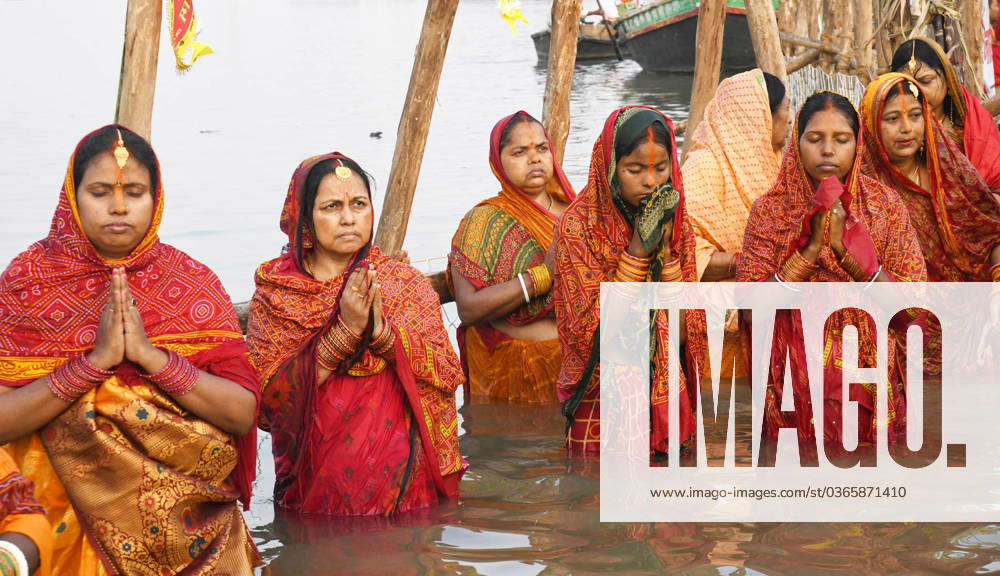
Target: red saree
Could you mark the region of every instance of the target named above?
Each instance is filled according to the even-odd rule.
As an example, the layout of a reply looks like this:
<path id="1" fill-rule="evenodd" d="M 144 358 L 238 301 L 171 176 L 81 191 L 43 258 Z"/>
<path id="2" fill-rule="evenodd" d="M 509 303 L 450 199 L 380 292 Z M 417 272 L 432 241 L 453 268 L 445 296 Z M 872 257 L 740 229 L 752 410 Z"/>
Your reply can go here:
<path id="1" fill-rule="evenodd" d="M 743 256 L 735 279 L 740 282 L 766 281 L 779 271 L 791 252 L 805 246 L 810 233 L 810 218 L 819 208 L 831 206 L 836 197 L 819 197 L 843 191 L 840 199 L 848 215 L 845 225 L 845 242 L 856 259 L 871 273 L 872 262 L 897 281 L 925 281 L 926 273 L 918 242 L 899 194 L 860 172 L 863 144 L 859 142 L 853 167 L 843 187 L 824 185 L 817 191 L 801 163 L 799 149 L 799 130 L 796 126 L 776 183 L 771 190 L 753 204 L 745 234 Z M 769 404 L 773 409 L 765 415 L 765 431 L 774 436 L 780 427 L 798 428 L 799 439 L 808 440 L 815 438 L 810 422 L 793 421 L 779 411 L 786 359 L 772 358 L 768 384 Z M 802 327 L 789 313 L 776 316 L 775 335 L 777 343 L 788 348 L 791 361 L 792 384 L 799 399 L 809 398 L 804 350 L 787 344 L 799 340 L 792 335 Z M 827 443 L 841 438 L 842 385 L 824 387 L 825 395 L 823 435 Z M 861 314 L 846 311 L 833 318 L 833 334 L 839 334 L 848 323 L 858 327 L 859 358 L 874 358 L 875 336 Z M 820 270 L 811 278 L 812 282 L 844 282 L 852 280 L 829 245 L 825 243 L 816 262 Z M 871 441 L 874 431 L 875 391 L 873 386 L 860 395 L 852 395 L 851 399 L 859 403 L 858 425 L 863 441 Z M 905 401 L 897 368 L 890 368 L 890 378 L 888 416 L 897 427 L 904 416 Z M 842 382 L 842 370 L 833 359 L 843 357 L 843 339 L 830 337 L 824 361 L 824 379 L 829 382 Z M 801 418 L 807 411 L 804 405 L 795 405 L 797 413 Z M 890 366 L 896 367 L 894 350 L 889 349 Z"/>
<path id="2" fill-rule="evenodd" d="M 426 279 L 414 268 L 385 257 L 376 247 L 360 250 L 352 267 L 341 276 L 323 283 L 311 278 L 296 259 L 300 242 L 312 246 L 307 233 L 300 236 L 299 207 L 300 197 L 310 170 L 324 160 L 344 157 L 336 153 L 306 159 L 293 174 L 281 219 L 281 229 L 288 235 L 291 248 L 284 254 L 258 267 L 248 327 L 248 343 L 263 384 L 261 427 L 271 432 L 276 471 L 275 501 L 279 507 L 296 512 L 335 515 L 382 515 L 429 506 L 442 498 L 457 499 L 458 483 L 465 466 L 458 449 L 457 417 L 454 394 L 462 379 L 460 366 L 443 325 L 438 297 Z M 355 267 L 371 263 L 377 267 L 383 299 L 383 314 L 396 333 L 396 343 L 391 362 L 365 351 L 346 374 L 333 373 L 323 381 L 318 381 L 315 350 L 319 339 L 338 317 L 343 281 Z"/>
<path id="3" fill-rule="evenodd" d="M 491 131 L 489 160 L 491 169 L 502 187 L 499 194 L 480 203 L 463 218 L 452 240 L 452 251 L 449 257 L 449 274 L 459 273 L 478 290 L 509 281 L 530 268 L 544 263 L 545 255 L 552 243 L 558 218 L 510 182 L 500 159 L 500 142 L 503 132 L 514 116 L 527 113 L 521 111 L 501 119 Z M 555 384 L 561 360 L 557 341 L 516 341 L 485 322 L 471 326 L 461 325 L 456 332 L 466 379 L 466 401 L 495 399 L 529 403 L 555 402 Z M 545 319 L 555 319 L 551 292 L 519 308 L 504 319 L 512 325 L 523 326 Z M 558 161 L 553 161 L 554 176 L 549 185 L 548 196 L 567 203 L 572 202 L 576 196 Z M 511 371 L 510 367 L 524 367 Z"/>
<path id="4" fill-rule="evenodd" d="M 143 379 L 135 366 L 125 361 L 109 380 L 83 396 L 43 429 L 6 446 L 23 473 L 35 483 L 35 490 L 55 530 L 54 574 L 82 574 L 247 573 L 260 561 L 235 500 L 248 504 L 255 471 L 256 433 L 235 439 L 180 407 L 174 400 Z M 185 356 L 201 369 L 239 384 L 257 395 L 257 383 L 231 300 L 214 274 L 202 264 L 157 239 L 165 199 L 162 184 L 154 193 L 155 209 L 147 235 L 126 259 L 109 263 L 101 258 L 83 233 L 77 209 L 71 158 L 49 235 L 13 260 L 0 279 L 0 385 L 18 387 L 35 381 L 75 355 L 93 349 L 100 315 L 106 303 L 112 266 L 124 266 L 151 343 Z"/>
<path id="5" fill-rule="evenodd" d="M 632 109 L 653 109 L 630 105 L 611 114 L 593 148 L 588 184 L 562 217 L 557 240 L 557 281 L 553 293 L 563 357 L 557 392 L 571 422 L 566 443 L 571 453 L 600 451 L 600 367 L 595 364 L 592 352 L 600 320 L 599 299 L 601 282 L 612 282 L 621 255 L 629 244 L 633 231 L 614 203 L 610 182 L 617 123 L 620 115 Z M 678 164 L 672 122 L 661 114 L 671 135 L 672 181 L 681 198 L 674 216 L 670 249 L 680 258 L 683 281 L 697 282 L 695 259 L 695 237 L 685 211 L 680 168 Z M 664 344 L 657 347 L 653 362 L 651 394 L 651 442 L 653 450 L 667 451 L 668 351 Z M 685 375 L 680 373 L 679 426 L 681 442 L 688 440 L 694 429 L 694 416 Z M 654 332 L 658 342 L 667 343 L 668 323 L 663 311 L 657 314 Z M 575 394 L 583 396 L 576 408 L 565 405 Z M 693 337 L 688 343 L 689 350 L 699 345 Z M 588 381 L 581 381 L 589 371 Z"/>
<path id="6" fill-rule="evenodd" d="M 864 124 L 865 153 L 862 160 L 862 171 L 877 178 L 900 193 L 920 242 L 930 281 L 991 281 L 989 261 L 991 249 L 1000 242 L 1000 207 L 970 160 L 963 155 L 957 144 L 945 135 L 926 102 L 923 106 L 926 166 L 930 179 L 930 190 L 926 190 L 900 172 L 890 161 L 881 138 L 881 121 L 887 95 L 908 77 L 900 74 L 886 74 L 873 81 L 866 90 L 860 111 Z"/>

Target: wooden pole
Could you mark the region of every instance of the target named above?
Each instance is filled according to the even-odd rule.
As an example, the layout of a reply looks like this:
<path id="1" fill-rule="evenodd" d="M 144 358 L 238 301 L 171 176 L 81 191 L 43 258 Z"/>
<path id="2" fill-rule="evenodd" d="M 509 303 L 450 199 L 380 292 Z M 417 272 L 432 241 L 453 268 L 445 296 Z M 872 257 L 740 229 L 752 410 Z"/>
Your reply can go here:
<path id="1" fill-rule="evenodd" d="M 548 60 L 547 77 L 543 108 L 543 122 L 554 150 L 557 161 L 562 159 L 570 127 L 570 99 L 577 49 L 577 41 L 579 30 L 579 22 L 582 0 L 553 0 L 551 16 L 551 39 Z"/>
<path id="2" fill-rule="evenodd" d="M 786 78 L 785 61 L 782 51 L 777 22 L 771 0 L 746 0 L 747 19 L 752 42 L 756 56 L 758 67 L 764 71 L 772 74 L 783 80 Z"/>
<path id="3" fill-rule="evenodd" d="M 157 71 L 159 44 L 162 16 L 162 0 L 128 0 L 125 29 L 125 34 L 115 121 L 129 128 L 149 140 L 151 135 L 151 126 Z"/>
<path id="4" fill-rule="evenodd" d="M 878 0 L 854 0 L 855 21 L 854 38 L 854 44 L 857 52 L 856 57 L 861 81 L 865 84 L 869 83 L 876 76 L 875 61 L 875 56 L 873 48 L 874 20 L 874 11 L 873 2 Z"/>
<path id="5" fill-rule="evenodd" d="M 983 76 L 983 65 L 984 25 L 982 13 L 983 7 L 983 0 L 962 0 L 960 3 L 961 7 L 962 27 L 962 39 L 965 50 L 965 84 L 967 88 L 974 89 L 977 96 L 982 96 Z"/>
<path id="6" fill-rule="evenodd" d="M 787 62 L 786 70 L 789 75 L 819 60 L 822 54 L 821 50 L 811 49 L 804 52 Z"/>
<path id="7" fill-rule="evenodd" d="M 687 124 L 689 134 L 693 134 L 702 118 L 707 105 L 714 95 L 720 79 L 724 25 L 726 17 L 726 0 L 702 0 L 698 17 L 696 40 L 697 47 L 691 100 Z M 684 138 L 683 152 L 685 157 L 692 138 Z"/>
<path id="8" fill-rule="evenodd" d="M 386 197 L 374 243 L 389 255 L 402 247 L 422 160 L 450 35 L 459 0 L 428 0 L 420 38 L 417 47 L 409 85 L 397 132 L 396 144 L 387 187 Z"/>

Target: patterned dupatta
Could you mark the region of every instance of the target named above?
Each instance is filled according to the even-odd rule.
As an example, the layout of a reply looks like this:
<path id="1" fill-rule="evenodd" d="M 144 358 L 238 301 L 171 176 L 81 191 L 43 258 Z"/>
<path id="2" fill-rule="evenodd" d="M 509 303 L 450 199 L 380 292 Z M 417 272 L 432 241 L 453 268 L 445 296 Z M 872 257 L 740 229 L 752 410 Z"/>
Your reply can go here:
<path id="1" fill-rule="evenodd" d="M 369 244 L 359 251 L 345 274 L 323 283 L 306 273 L 301 259 L 316 241 L 300 218 L 301 197 L 310 171 L 321 161 L 346 157 L 336 152 L 303 160 L 292 176 L 279 224 L 290 240 L 286 253 L 259 266 L 255 278 L 257 287 L 251 303 L 247 337 L 253 363 L 259 371 L 263 389 L 260 427 L 272 432 L 279 481 L 274 491 L 280 504 L 289 485 L 309 471 L 314 463 L 312 449 L 318 440 L 311 437 L 316 416 L 316 388 L 347 376 L 371 376 L 392 369 L 400 382 L 416 426 L 439 495 L 453 500 L 458 496 L 458 482 L 465 467 L 458 450 L 457 415 L 453 394 L 462 380 L 461 369 L 444 329 L 438 297 L 429 283 L 416 269 L 387 257 Z M 324 382 L 317 381 L 316 352 L 320 337 L 337 321 L 345 280 L 357 266 L 366 268 L 371 263 L 377 267 L 383 299 L 383 314 L 391 321 L 396 334 L 395 358 L 391 364 L 371 354 L 364 345 Z"/>
<path id="2" fill-rule="evenodd" d="M 760 69 L 755 69 L 723 80 L 705 110 L 705 115 L 693 134 L 683 167 L 687 207 L 692 225 L 697 235 L 697 264 L 700 278 L 716 250 L 735 254 L 741 250 L 744 227 L 752 203 L 772 186 L 781 166 L 781 153 L 774 151 L 772 143 L 772 117 L 764 76 Z"/>
<path id="3" fill-rule="evenodd" d="M 860 136 L 853 165 L 843 184 L 829 178 L 816 188 L 801 162 L 799 139 L 801 126 L 796 125 L 775 186 L 753 204 L 745 232 L 743 254 L 736 278 L 738 282 L 768 281 L 779 270 L 793 250 L 798 250 L 808 242 L 811 218 L 817 211 L 828 209 L 838 197 L 847 212 L 844 237 L 846 246 L 868 273 L 874 274 L 879 268 L 896 281 L 925 281 L 926 272 L 916 235 L 906 215 L 906 206 L 895 192 L 860 171 L 864 145 Z M 826 342 L 827 360 L 842 354 L 843 341 L 832 337 L 850 323 L 858 327 L 859 359 L 874 359 L 876 334 L 869 331 L 862 312 L 842 311 L 835 319 L 830 339 Z M 853 279 L 840 265 L 836 255 L 825 240 L 816 262 L 819 268 L 811 282 L 845 282 Z M 823 431 L 826 441 L 840 436 L 841 386 L 824 387 L 827 392 Z M 889 419 L 898 426 L 902 421 L 905 399 L 900 390 L 895 350 L 890 349 Z M 800 399 L 808 398 L 808 381 L 804 373 L 806 361 L 803 349 L 789 346 L 792 381 Z M 785 343 L 801 339 L 801 326 L 789 312 L 775 316 L 775 339 Z M 871 414 L 875 413 L 875 390 L 873 386 L 865 391 L 850 397 Z M 770 434 L 780 425 L 795 425 L 786 421 L 785 413 L 776 408 L 764 416 Z M 827 382 L 842 382 L 842 368 L 832 361 L 824 361 Z M 770 359 L 770 374 L 782 376 L 785 372 L 785 356 Z M 798 427 L 800 439 L 811 439 L 812 423 Z M 870 435 L 872 419 L 858 422 L 864 434 Z M 781 406 L 781 386 L 776 386 L 775 394 L 774 407 Z M 799 414 L 812 414 L 804 405 L 796 405 Z"/>
<path id="4" fill-rule="evenodd" d="M 136 366 L 126 362 L 104 383 L 86 394 L 37 433 L 7 446 L 23 473 L 36 483 L 36 491 L 56 531 L 55 573 L 76 571 L 70 556 L 84 544 L 78 527 L 82 527 L 106 569 L 113 574 L 201 573 L 211 570 L 249 570 L 259 560 L 235 502 L 239 497 L 247 506 L 255 471 L 256 433 L 236 439 L 183 409 L 171 398 L 142 378 Z M 231 300 L 216 277 L 207 267 L 157 239 L 164 203 L 163 181 L 153 193 L 155 205 L 151 225 L 140 243 L 127 258 L 114 262 L 102 260 L 83 232 L 78 211 L 71 157 L 48 236 L 14 259 L 0 278 L 0 384 L 17 388 L 44 376 L 73 356 L 93 349 L 100 315 L 107 302 L 112 266 L 124 266 L 150 341 L 160 348 L 176 351 L 201 369 L 237 383 L 258 396 L 257 383 Z"/>
<path id="5" fill-rule="evenodd" d="M 664 123 L 670 135 L 672 166 L 672 184 L 679 196 L 673 219 L 671 253 L 680 259 L 683 281 L 697 282 L 695 259 L 695 238 L 686 214 L 683 187 L 672 120 L 655 109 L 643 106 L 628 106 L 615 111 L 610 115 L 594 145 L 587 185 L 562 218 L 557 241 L 557 280 L 554 291 L 558 327 L 562 346 L 563 364 L 557 384 L 558 399 L 563 402 L 563 412 L 570 424 L 584 395 L 599 386 L 598 345 L 600 283 L 613 280 L 620 256 L 629 244 L 633 231 L 630 215 L 623 212 L 614 177 L 614 158 L 615 140 L 625 119 L 650 112 L 646 117 Z M 653 358 L 652 382 L 653 426 L 651 441 L 659 446 L 666 438 L 668 348 L 656 344 Z M 684 373 L 680 377 L 680 438 L 683 442 L 690 434 L 694 425 Z M 667 342 L 668 320 L 661 310 L 656 316 L 651 334 L 654 342 Z M 689 330 L 688 351 L 704 345 L 694 330 Z M 693 315 L 689 315 L 688 326 L 692 327 Z"/>
<path id="6" fill-rule="evenodd" d="M 1000 241 L 1000 210 L 990 190 L 971 162 L 952 139 L 945 136 L 939 121 L 934 117 L 927 102 L 923 102 L 925 161 L 930 180 L 930 190 L 926 190 L 903 174 L 891 163 L 881 136 L 881 121 L 888 95 L 909 77 L 894 73 L 881 76 L 868 85 L 859 111 L 865 125 L 864 140 L 863 171 L 899 191 L 909 208 L 909 214 L 918 234 L 931 280 L 970 281 L 989 281 L 989 253 Z"/>
<path id="7" fill-rule="evenodd" d="M 511 183 L 502 165 L 500 140 L 504 131 L 515 115 L 528 113 L 520 111 L 500 120 L 491 131 L 489 158 L 490 168 L 502 187 L 499 194 L 480 203 L 463 219 L 452 240 L 449 274 L 456 271 L 469 281 L 477 290 L 511 280 L 532 267 L 543 263 L 546 253 L 553 241 L 558 218 Z M 513 325 L 527 325 L 553 314 L 553 304 L 550 293 L 514 311 L 505 319 Z M 569 204 L 577 197 L 558 161 L 553 161 L 554 174 L 547 187 L 549 197 Z M 487 341 L 504 340 L 505 336 L 487 326 L 482 326 L 481 334 L 485 332 Z"/>

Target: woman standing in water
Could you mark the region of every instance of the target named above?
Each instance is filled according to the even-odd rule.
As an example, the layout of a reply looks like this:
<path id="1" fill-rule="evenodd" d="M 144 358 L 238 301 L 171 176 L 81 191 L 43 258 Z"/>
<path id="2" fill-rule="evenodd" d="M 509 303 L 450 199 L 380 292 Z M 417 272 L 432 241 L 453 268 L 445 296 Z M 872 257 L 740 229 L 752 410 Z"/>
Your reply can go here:
<path id="1" fill-rule="evenodd" d="M 459 314 L 462 320 L 457 335 L 467 379 L 467 401 L 495 400 L 524 403 L 556 402 L 556 382 L 561 362 L 554 307 L 551 295 L 555 274 L 552 246 L 558 221 L 575 194 L 553 153 L 550 143 L 541 123 L 522 110 L 501 120 L 493 128 L 490 141 L 490 166 L 501 186 L 499 194 L 480 203 L 464 217 L 453 239 L 449 270 Z"/>
<path id="2" fill-rule="evenodd" d="M 263 390 L 261 427 L 271 432 L 276 473 L 275 500 L 277 507 L 292 512 L 341 516 L 382 515 L 428 507 L 443 499 L 455 500 L 465 465 L 459 453 L 455 391 L 462 381 L 461 368 L 444 329 L 438 297 L 425 277 L 412 267 L 387 257 L 371 245 L 374 217 L 369 176 L 356 162 L 338 152 L 305 159 L 292 176 L 279 226 L 289 239 L 285 252 L 258 267 L 248 326 L 248 341 L 253 361 L 259 371 Z"/>
<path id="3" fill-rule="evenodd" d="M 111 124 L 84 137 L 71 157 L 48 236 L 14 259 L 0 278 L 0 409 L 0 439 L 25 476 L 30 479 L 54 529 L 53 574 L 96 575 L 109 573 L 157 576 L 182 573 L 250 574 L 260 560 L 236 501 L 248 505 L 255 472 L 257 383 L 231 300 L 216 276 L 205 266 L 157 238 L 166 199 L 157 158 L 147 142 L 123 126 Z"/>
<path id="4" fill-rule="evenodd" d="M 687 216 L 672 122 L 659 111 L 643 106 L 628 106 L 611 113 L 594 145 L 588 185 L 563 216 L 557 240 L 556 264 L 558 277 L 554 295 L 564 360 L 557 389 L 568 422 L 567 445 L 571 454 L 597 453 L 600 448 L 600 379 L 598 326 L 600 322 L 599 296 L 601 282 L 696 282 L 695 237 Z M 664 311 L 657 312 L 651 330 L 657 345 L 652 354 L 651 427 L 651 451 L 667 452 L 668 376 L 668 321 Z M 684 373 L 680 378 L 679 413 L 680 442 L 687 440 L 694 431 L 694 416 Z"/>

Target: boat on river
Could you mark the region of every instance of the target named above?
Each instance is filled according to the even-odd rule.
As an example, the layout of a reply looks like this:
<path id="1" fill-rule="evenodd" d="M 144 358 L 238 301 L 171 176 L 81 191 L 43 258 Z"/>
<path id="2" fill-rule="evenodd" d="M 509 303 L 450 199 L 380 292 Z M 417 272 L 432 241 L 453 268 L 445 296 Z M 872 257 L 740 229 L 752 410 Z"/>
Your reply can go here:
<path id="1" fill-rule="evenodd" d="M 695 65 L 697 27 L 700 4 L 700 0 L 661 0 L 640 6 L 622 14 L 617 24 L 619 36 L 635 60 L 647 71 L 692 73 Z M 746 17 L 746 8 L 743 0 L 728 0 L 726 8 L 726 19 L 724 27 L 722 70 L 729 73 L 744 71 L 756 67 L 756 61 Z M 779 0 L 773 0 L 776 10 L 779 5 Z"/>
<path id="2" fill-rule="evenodd" d="M 613 25 L 609 23 L 587 23 L 581 22 L 579 28 L 576 61 L 612 59 L 618 58 L 614 43 L 616 39 L 617 33 Z M 547 62 L 551 37 L 551 29 L 547 29 L 531 34 L 540 64 Z M 623 57 L 629 57 L 625 47 L 620 45 Z"/>

